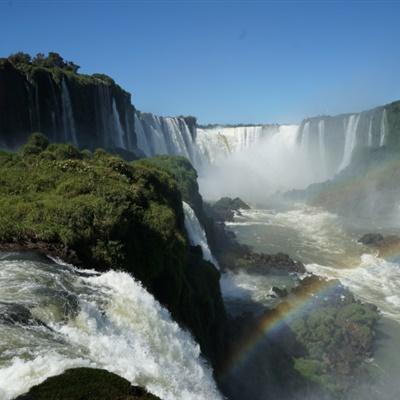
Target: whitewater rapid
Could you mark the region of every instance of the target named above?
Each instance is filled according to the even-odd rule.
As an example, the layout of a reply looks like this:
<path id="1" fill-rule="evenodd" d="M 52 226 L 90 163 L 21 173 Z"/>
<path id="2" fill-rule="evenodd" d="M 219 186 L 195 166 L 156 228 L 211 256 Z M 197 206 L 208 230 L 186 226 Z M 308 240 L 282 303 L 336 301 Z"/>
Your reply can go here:
<path id="1" fill-rule="evenodd" d="M 349 233 L 338 216 L 318 208 L 299 205 L 295 208 L 288 210 L 242 210 L 240 215 L 236 216 L 235 221 L 226 224 L 234 231 L 240 242 L 250 245 L 257 251 L 269 253 L 283 252 L 303 262 L 309 272 L 331 279 L 338 279 L 358 297 L 364 301 L 377 305 L 384 315 L 400 323 L 400 268 L 399 259 L 385 259 L 378 256 L 375 251 L 358 243 L 357 239 L 362 236 L 362 233 Z M 270 277 L 257 280 L 248 276 L 242 272 L 234 277 L 237 286 L 250 292 L 253 299 L 264 299 L 269 287 L 280 285 Z"/>
<path id="2" fill-rule="evenodd" d="M 201 357 L 199 347 L 190 334 L 179 327 L 172 319 L 169 313 L 136 281 L 128 273 L 112 271 L 101 274 L 92 271 L 81 271 L 71 266 L 39 259 L 33 255 L 17 253 L 1 253 L 0 258 L 0 306 L 2 310 L 0 317 L 0 399 L 9 400 L 27 391 L 31 387 L 40 383 L 50 376 L 58 374 L 69 368 L 81 366 L 106 369 L 119 375 L 165 400 L 198 400 L 221 399 L 212 377 L 212 371 Z"/>

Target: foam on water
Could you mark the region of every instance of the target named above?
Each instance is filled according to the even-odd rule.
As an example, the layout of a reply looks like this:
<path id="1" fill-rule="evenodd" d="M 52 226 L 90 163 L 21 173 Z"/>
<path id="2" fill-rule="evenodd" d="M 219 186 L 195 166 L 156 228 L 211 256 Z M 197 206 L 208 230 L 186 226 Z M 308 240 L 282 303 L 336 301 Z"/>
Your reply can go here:
<path id="1" fill-rule="evenodd" d="M 39 318 L 44 324 L 5 323 L 0 321 L 0 399 L 7 400 L 25 392 L 32 386 L 38 384 L 50 376 L 58 374 L 69 368 L 81 366 L 103 368 L 122 376 L 134 384 L 146 387 L 151 392 L 166 400 L 178 399 L 193 400 L 220 399 L 210 369 L 201 357 L 199 347 L 188 333 L 180 328 L 172 319 L 169 313 L 137 282 L 127 273 L 112 271 L 102 274 L 83 274 L 74 268 L 52 263 L 15 259 L 0 258 L 0 304 L 16 303 L 28 309 L 34 318 Z"/>
<path id="2" fill-rule="evenodd" d="M 336 268 L 312 264 L 307 265 L 307 270 L 321 276 L 339 279 L 344 285 L 348 287 L 359 297 L 366 301 L 377 305 L 385 315 L 400 322 L 400 265 L 380 258 L 372 254 L 362 254 L 359 265 L 353 266 L 349 268 Z"/>

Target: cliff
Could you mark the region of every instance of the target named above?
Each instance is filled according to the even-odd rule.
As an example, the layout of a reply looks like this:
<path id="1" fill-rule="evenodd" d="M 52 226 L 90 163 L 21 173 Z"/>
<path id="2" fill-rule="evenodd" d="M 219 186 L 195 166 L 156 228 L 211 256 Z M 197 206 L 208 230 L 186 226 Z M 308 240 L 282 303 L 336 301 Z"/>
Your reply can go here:
<path id="1" fill-rule="evenodd" d="M 41 57 L 32 60 L 28 55 L 18 54 L 0 60 L 0 147 L 15 150 L 24 143 L 32 132 L 39 131 L 45 134 L 51 142 L 71 143 L 79 147 L 93 150 L 97 148 L 114 149 L 119 148 L 134 152 L 136 148 L 136 140 L 134 128 L 135 109 L 131 103 L 131 96 L 115 83 L 111 78 L 101 74 L 88 75 L 78 74 L 77 68 L 70 68 L 71 63 L 65 62 L 57 53 L 50 53 L 47 58 Z"/>

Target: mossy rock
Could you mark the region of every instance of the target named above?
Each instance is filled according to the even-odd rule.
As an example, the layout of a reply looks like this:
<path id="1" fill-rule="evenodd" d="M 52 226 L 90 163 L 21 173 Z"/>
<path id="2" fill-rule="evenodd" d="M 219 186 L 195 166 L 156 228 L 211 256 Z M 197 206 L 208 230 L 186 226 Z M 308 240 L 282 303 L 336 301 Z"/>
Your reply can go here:
<path id="1" fill-rule="evenodd" d="M 113 373 L 104 370 L 85 368 L 78 368 L 65 371 L 63 374 L 49 378 L 41 384 L 31 388 L 29 392 L 16 398 L 16 400 L 157 400 L 161 400 L 140 387 L 132 386 L 128 381 Z"/>

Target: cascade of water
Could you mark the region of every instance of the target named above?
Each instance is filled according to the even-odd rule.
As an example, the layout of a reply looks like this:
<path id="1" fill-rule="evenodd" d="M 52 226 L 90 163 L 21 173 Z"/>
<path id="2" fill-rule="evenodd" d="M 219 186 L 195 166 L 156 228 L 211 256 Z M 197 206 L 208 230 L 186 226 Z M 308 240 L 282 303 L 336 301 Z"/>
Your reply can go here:
<path id="1" fill-rule="evenodd" d="M 202 158 L 192 136 L 190 129 L 186 122 L 183 118 L 161 117 L 150 114 L 135 113 L 135 129 L 138 147 L 148 156 L 159 154 L 164 154 L 179 155 L 187 157 L 195 166 L 201 166 Z"/>
<path id="2" fill-rule="evenodd" d="M 28 258 L 24 255 L 3 253 L 0 257 L 0 344 L 5 351 L 0 352 L 0 399 L 11 400 L 51 376 L 62 373 L 65 369 L 83 366 L 106 369 L 123 377 L 133 384 L 141 386 L 164 400 L 221 400 L 212 377 L 212 372 L 201 357 L 199 347 L 188 332 L 182 330 L 165 309 L 136 281 L 127 273 L 112 271 L 101 274 L 90 271 L 84 273 L 72 267 Z M 28 322 L 13 322 L 6 316 L 21 314 Z"/>
<path id="3" fill-rule="evenodd" d="M 60 110 L 58 98 L 56 92 L 53 81 L 50 75 L 51 74 L 47 75 L 48 79 L 48 82 L 51 89 L 51 94 L 53 111 L 51 112 L 52 126 L 53 131 L 52 132 L 52 137 L 51 139 L 55 141 L 59 141 L 57 137 L 59 131 L 59 127 L 61 124 L 60 122 L 62 119 L 60 115 Z"/>
<path id="4" fill-rule="evenodd" d="M 382 115 L 380 131 L 380 139 L 379 146 L 381 147 L 385 145 L 386 138 L 387 134 L 387 116 L 386 109 L 384 109 Z"/>
<path id="5" fill-rule="evenodd" d="M 300 147 L 304 154 L 307 154 L 309 150 L 310 142 L 310 121 L 307 121 L 304 125 L 302 131 L 301 139 L 301 143 Z"/>
<path id="6" fill-rule="evenodd" d="M 120 121 L 120 118 L 115 99 L 114 97 L 112 100 L 112 106 L 113 120 L 115 132 L 114 135 L 114 146 L 125 149 L 126 147 L 124 141 L 125 133 Z"/>
<path id="7" fill-rule="evenodd" d="M 319 150 L 321 166 L 322 178 L 326 178 L 327 174 L 326 155 L 325 133 L 325 121 L 321 119 L 318 123 L 318 136 Z"/>
<path id="8" fill-rule="evenodd" d="M 372 127 L 373 117 L 371 116 L 370 118 L 368 132 L 368 147 L 372 147 Z"/>
<path id="9" fill-rule="evenodd" d="M 62 88 L 61 94 L 62 104 L 62 117 L 64 133 L 66 141 L 72 141 L 73 145 L 78 145 L 78 142 L 76 132 L 75 124 L 73 114 L 71 101 L 69 93 L 68 88 L 64 79 L 63 79 L 61 84 Z"/>
<path id="10" fill-rule="evenodd" d="M 36 122 L 38 129 L 38 131 L 41 131 L 41 124 L 40 111 L 39 92 L 39 88 L 37 83 L 35 83 L 35 106 Z"/>
<path id="11" fill-rule="evenodd" d="M 165 136 L 167 139 L 171 154 L 182 155 L 189 159 L 191 158 L 184 138 L 184 131 L 181 130 L 177 122 L 176 118 L 167 117 L 163 120 L 165 124 Z"/>
<path id="12" fill-rule="evenodd" d="M 152 154 L 151 148 L 147 138 L 145 130 L 143 126 L 142 120 L 139 118 L 137 113 L 135 113 L 135 130 L 137 142 L 137 147 L 143 151 L 146 156 L 151 156 Z"/>
<path id="13" fill-rule="evenodd" d="M 208 244 L 205 232 L 200 223 L 193 209 L 185 202 L 183 202 L 183 207 L 185 219 L 185 226 L 191 245 L 196 246 L 200 246 L 202 250 L 203 254 L 203 258 L 211 263 L 218 268 L 218 263 L 213 256 L 209 247 Z"/>
<path id="14" fill-rule="evenodd" d="M 348 118 L 345 131 L 345 139 L 344 150 L 342 160 L 337 172 L 340 172 L 350 164 L 353 151 L 356 145 L 357 139 L 357 129 L 360 118 L 360 114 L 354 114 L 349 117 Z"/>
<path id="15" fill-rule="evenodd" d="M 261 125 L 257 126 L 239 126 L 235 127 L 227 126 L 222 126 L 207 128 L 197 128 L 196 148 L 203 163 L 215 165 L 216 164 L 230 155 L 242 152 L 270 138 L 279 131 L 280 127 L 276 125 Z"/>

